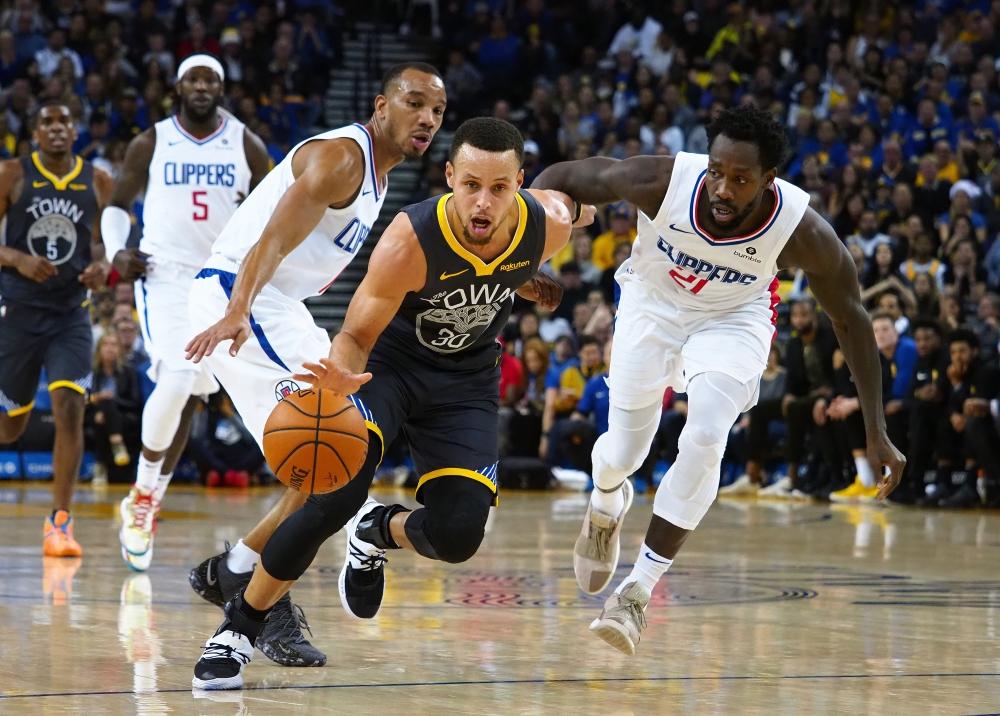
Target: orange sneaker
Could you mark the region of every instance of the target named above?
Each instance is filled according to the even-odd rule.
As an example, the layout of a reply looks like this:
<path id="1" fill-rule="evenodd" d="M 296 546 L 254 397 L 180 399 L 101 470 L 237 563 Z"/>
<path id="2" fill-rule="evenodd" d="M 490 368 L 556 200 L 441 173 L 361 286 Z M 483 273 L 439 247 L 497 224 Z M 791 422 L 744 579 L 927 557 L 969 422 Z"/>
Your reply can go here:
<path id="1" fill-rule="evenodd" d="M 82 557 L 82 548 L 73 536 L 73 519 L 66 510 L 60 510 L 46 518 L 44 529 L 43 555 L 53 557 Z"/>

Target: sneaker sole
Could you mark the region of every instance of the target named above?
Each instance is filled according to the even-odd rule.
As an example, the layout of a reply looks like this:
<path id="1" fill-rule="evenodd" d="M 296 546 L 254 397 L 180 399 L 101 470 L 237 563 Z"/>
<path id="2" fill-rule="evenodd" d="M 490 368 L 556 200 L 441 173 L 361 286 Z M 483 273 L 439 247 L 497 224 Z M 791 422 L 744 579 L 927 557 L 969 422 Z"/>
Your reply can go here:
<path id="1" fill-rule="evenodd" d="M 241 673 L 233 677 L 219 679 L 215 679 L 204 681 L 196 677 L 192 677 L 192 687 L 197 689 L 208 690 L 227 690 L 242 689 L 244 685 L 244 680 Z"/>
<path id="2" fill-rule="evenodd" d="M 635 645 L 631 638 L 623 627 L 616 622 L 612 621 L 603 621 L 599 618 L 593 621 L 588 629 L 605 642 L 616 649 L 625 654 L 631 656 L 635 655 Z"/>
<path id="3" fill-rule="evenodd" d="M 152 546 L 144 555 L 134 555 L 122 546 L 121 553 L 123 560 L 128 568 L 134 572 L 141 573 L 148 571 L 152 560 Z"/>
<path id="4" fill-rule="evenodd" d="M 610 570 L 590 570 L 589 573 L 584 571 L 584 560 L 589 562 L 591 558 L 584 558 L 579 556 L 577 549 L 581 540 L 586 540 L 585 536 L 581 533 L 578 537 L 577 543 L 574 547 L 574 572 L 578 587 L 587 594 L 598 594 L 606 588 L 611 581 L 617 568 L 620 555 L 620 535 L 624 520 L 633 502 L 634 496 L 634 488 L 629 484 L 628 493 L 623 511 L 611 539 L 614 545 Z M 595 586 L 595 575 L 603 575 L 600 584 Z M 589 579 L 585 585 L 583 577 L 589 574 Z M 588 519 L 585 515 L 585 524 Z"/>

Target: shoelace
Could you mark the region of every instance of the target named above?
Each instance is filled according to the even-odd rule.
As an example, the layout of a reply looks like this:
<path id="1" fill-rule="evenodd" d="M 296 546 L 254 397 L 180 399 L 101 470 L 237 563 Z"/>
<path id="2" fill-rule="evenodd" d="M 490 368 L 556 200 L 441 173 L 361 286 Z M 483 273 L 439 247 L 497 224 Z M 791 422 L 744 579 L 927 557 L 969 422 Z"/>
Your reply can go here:
<path id="1" fill-rule="evenodd" d="M 613 528 L 602 528 L 591 524 L 591 527 L 596 557 L 598 561 L 605 561 L 609 553 Z"/>
<path id="2" fill-rule="evenodd" d="M 244 665 L 250 663 L 250 657 L 238 651 L 230 645 L 218 644 L 213 643 L 205 648 L 201 660 L 208 661 L 228 660 L 234 659 L 243 663 Z M 232 633 L 241 636 L 237 632 L 233 631 Z"/>
<path id="3" fill-rule="evenodd" d="M 312 637 L 312 632 L 301 607 L 289 600 L 285 609 L 280 601 L 272 612 L 268 621 L 268 626 L 277 631 L 287 630 L 294 641 L 304 640 L 303 629 Z"/>
<path id="4" fill-rule="evenodd" d="M 131 508 L 134 514 L 132 528 L 145 531 L 149 529 L 146 525 L 151 512 L 155 510 L 155 506 L 151 495 L 140 495 L 134 500 Z"/>
<path id="5" fill-rule="evenodd" d="M 369 555 L 358 548 L 354 544 L 352 540 L 349 545 L 351 559 L 355 559 L 359 562 L 360 566 L 356 568 L 360 571 L 374 571 L 383 567 L 388 561 L 384 551 L 380 550 L 377 554 Z"/>
<path id="6" fill-rule="evenodd" d="M 637 623 L 642 630 L 646 627 L 646 622 L 643 608 L 637 600 L 625 598 L 620 594 L 618 594 L 618 609 L 623 611 Z"/>

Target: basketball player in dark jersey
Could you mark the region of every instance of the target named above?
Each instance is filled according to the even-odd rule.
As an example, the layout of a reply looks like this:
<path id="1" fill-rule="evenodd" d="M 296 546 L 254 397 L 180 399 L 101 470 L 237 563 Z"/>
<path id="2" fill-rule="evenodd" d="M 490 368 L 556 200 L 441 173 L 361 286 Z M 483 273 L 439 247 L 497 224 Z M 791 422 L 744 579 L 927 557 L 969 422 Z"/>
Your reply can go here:
<path id="1" fill-rule="evenodd" d="M 108 268 L 97 225 L 98 216 L 111 194 L 112 178 L 71 152 L 76 134 L 70 110 L 63 102 L 44 103 L 35 115 L 33 140 L 39 148 L 29 156 L 0 162 L 0 216 L 7 220 L 4 242 L 0 249 L 0 444 L 16 441 L 26 429 L 43 365 L 46 371 L 55 425 L 53 456 L 53 511 L 45 522 L 43 548 L 45 556 L 80 557 L 83 551 L 74 538 L 70 504 L 83 453 L 83 422 L 86 392 L 91 385 L 92 335 L 87 308 L 87 289 L 98 289 L 106 283 Z"/>
<path id="2" fill-rule="evenodd" d="M 431 559 L 457 563 L 469 559 L 480 548 L 488 515 L 497 493 L 499 347 L 496 339 L 509 318 L 514 294 L 552 306 L 562 294 L 556 285 L 535 276 L 541 264 L 568 241 L 575 220 L 581 226 L 593 220 L 593 207 L 580 207 L 559 192 L 522 191 L 523 140 L 516 128 L 500 119 L 480 118 L 464 122 L 454 134 L 446 176 L 455 193 L 429 199 L 401 211 L 376 244 L 366 275 L 352 299 L 341 331 L 334 338 L 329 357 L 304 365 L 307 372 L 294 379 L 351 396 L 371 426 L 368 458 L 356 478 L 338 492 L 312 497 L 280 525 L 267 543 L 248 587 L 226 606 L 226 621 L 209 641 L 195 669 L 194 687 L 210 689 L 242 688 L 242 674 L 272 606 L 309 567 L 323 542 L 347 524 L 348 559 L 341 577 L 341 600 L 354 617 L 373 617 L 382 601 L 384 550 L 405 547 Z M 366 497 L 384 448 L 403 430 L 421 478 L 416 492 L 421 509 L 379 505 Z"/>

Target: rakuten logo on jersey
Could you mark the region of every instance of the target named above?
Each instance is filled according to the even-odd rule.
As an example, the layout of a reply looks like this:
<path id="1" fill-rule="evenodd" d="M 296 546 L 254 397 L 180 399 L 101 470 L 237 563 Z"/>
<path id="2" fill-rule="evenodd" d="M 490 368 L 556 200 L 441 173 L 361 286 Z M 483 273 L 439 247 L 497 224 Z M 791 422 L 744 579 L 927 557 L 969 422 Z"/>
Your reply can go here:
<path id="1" fill-rule="evenodd" d="M 667 258 L 679 268 L 688 270 L 681 272 L 673 270 L 669 274 L 681 287 L 697 294 L 708 282 L 716 282 L 726 284 L 752 285 L 758 279 L 757 275 L 745 274 L 738 270 L 727 266 L 714 264 L 681 251 L 667 242 L 662 237 L 658 237 L 657 248 L 665 254 Z"/>

